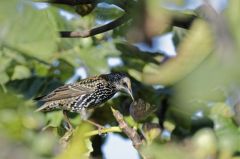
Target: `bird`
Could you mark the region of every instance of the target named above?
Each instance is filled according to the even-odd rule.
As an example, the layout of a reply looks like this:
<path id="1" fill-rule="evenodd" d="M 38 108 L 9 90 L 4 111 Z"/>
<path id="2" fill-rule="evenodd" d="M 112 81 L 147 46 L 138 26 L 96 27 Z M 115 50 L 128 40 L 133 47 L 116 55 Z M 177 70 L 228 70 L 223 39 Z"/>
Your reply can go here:
<path id="1" fill-rule="evenodd" d="M 134 101 L 131 85 L 131 81 L 129 77 L 124 73 L 119 72 L 117 73 L 101 74 L 101 75 L 90 77 L 71 84 L 66 84 L 57 88 L 48 94 L 46 95 L 35 98 L 35 100 L 45 103 L 35 111 L 47 112 L 57 110 L 63 110 L 64 120 L 66 121 L 68 129 L 72 130 L 72 126 L 67 116 L 67 112 L 74 112 L 82 114 L 86 114 L 86 110 L 92 109 L 97 107 L 104 103 L 110 99 L 118 92 L 123 92 L 129 95 L 132 99 Z M 93 122 L 89 122 L 96 126 L 100 126 Z"/>

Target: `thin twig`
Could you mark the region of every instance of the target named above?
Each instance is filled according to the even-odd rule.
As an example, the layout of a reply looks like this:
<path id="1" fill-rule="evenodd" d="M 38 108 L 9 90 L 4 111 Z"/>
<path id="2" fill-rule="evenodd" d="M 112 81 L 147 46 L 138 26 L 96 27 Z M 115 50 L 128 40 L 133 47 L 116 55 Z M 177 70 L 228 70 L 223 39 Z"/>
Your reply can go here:
<path id="1" fill-rule="evenodd" d="M 34 0 L 34 2 L 38 2 L 42 3 L 40 2 L 46 3 L 59 4 L 63 4 L 72 6 L 84 4 L 91 4 L 96 2 L 98 0 Z"/>
<path id="2" fill-rule="evenodd" d="M 114 116 L 117 121 L 119 125 L 119 126 L 121 129 L 128 137 L 132 142 L 134 147 L 135 147 L 138 151 L 143 142 L 142 141 L 138 133 L 132 128 L 124 121 L 123 116 L 119 111 L 112 108 L 111 107 Z"/>
<path id="3" fill-rule="evenodd" d="M 110 4 L 115 5 L 126 11 L 126 7 L 133 8 L 128 6 L 130 5 L 126 5 L 125 6 L 126 2 L 119 1 L 113 0 L 33 0 L 34 2 L 43 3 L 56 4 L 60 4 L 72 6 L 82 5 L 89 4 L 95 4 L 103 2 L 106 3 Z M 137 3 L 133 1 L 130 2 L 127 3 L 129 4 Z"/>
<path id="4" fill-rule="evenodd" d="M 129 16 L 126 14 L 124 14 L 124 15 L 120 17 L 115 20 L 108 23 L 102 26 L 80 32 L 72 31 L 60 31 L 60 36 L 63 38 L 84 38 L 105 32 L 113 29 L 123 24 L 124 23 L 129 20 Z"/>
<path id="5" fill-rule="evenodd" d="M 122 132 L 120 128 L 121 127 L 116 126 L 115 127 L 105 128 L 97 130 L 92 131 L 85 134 L 83 135 L 86 137 L 90 137 L 96 135 L 108 133 L 113 132 Z"/>

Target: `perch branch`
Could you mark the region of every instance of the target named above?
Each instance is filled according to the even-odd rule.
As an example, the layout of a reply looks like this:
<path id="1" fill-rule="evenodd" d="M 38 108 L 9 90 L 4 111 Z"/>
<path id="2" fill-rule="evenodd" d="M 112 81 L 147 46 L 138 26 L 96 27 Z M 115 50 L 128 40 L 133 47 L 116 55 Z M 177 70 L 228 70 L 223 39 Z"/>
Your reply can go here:
<path id="1" fill-rule="evenodd" d="M 112 108 L 111 107 L 114 116 L 117 121 L 119 125 L 119 126 L 121 129 L 128 137 L 132 142 L 134 147 L 135 147 L 138 151 L 141 145 L 142 145 L 142 141 L 138 133 L 125 122 L 122 115 L 119 111 Z"/>
<path id="2" fill-rule="evenodd" d="M 121 127 L 116 126 L 114 127 L 106 128 L 98 130 L 96 130 L 89 132 L 83 135 L 86 137 L 90 137 L 96 135 L 107 133 L 112 132 L 122 132 L 120 128 Z"/>
<path id="3" fill-rule="evenodd" d="M 79 38 L 84 38 L 96 35 L 97 34 L 99 34 L 113 29 L 121 25 L 128 20 L 129 20 L 129 16 L 125 14 L 124 15 L 120 17 L 115 20 L 108 23 L 102 26 L 98 27 L 88 30 L 82 32 L 70 31 L 60 31 L 60 36 L 63 38 L 76 38 L 81 37 Z"/>

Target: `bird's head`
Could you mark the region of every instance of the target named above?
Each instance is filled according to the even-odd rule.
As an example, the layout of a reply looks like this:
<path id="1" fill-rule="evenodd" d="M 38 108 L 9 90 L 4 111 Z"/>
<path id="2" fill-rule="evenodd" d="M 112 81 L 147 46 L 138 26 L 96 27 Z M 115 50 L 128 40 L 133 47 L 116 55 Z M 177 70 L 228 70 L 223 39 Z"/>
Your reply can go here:
<path id="1" fill-rule="evenodd" d="M 130 78 L 125 74 L 118 74 L 115 79 L 114 84 L 117 90 L 123 92 L 127 93 L 132 99 L 134 102 L 134 98 L 132 93 L 131 82 Z"/>

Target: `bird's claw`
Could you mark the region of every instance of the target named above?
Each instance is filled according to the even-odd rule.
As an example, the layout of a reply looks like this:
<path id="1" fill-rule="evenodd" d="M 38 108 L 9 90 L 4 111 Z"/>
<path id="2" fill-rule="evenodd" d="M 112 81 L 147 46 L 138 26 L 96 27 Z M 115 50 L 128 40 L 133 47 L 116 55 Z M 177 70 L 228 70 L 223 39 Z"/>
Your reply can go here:
<path id="1" fill-rule="evenodd" d="M 73 127 L 70 123 L 66 122 L 64 122 L 64 128 L 68 131 L 66 132 L 70 132 L 73 131 Z"/>

